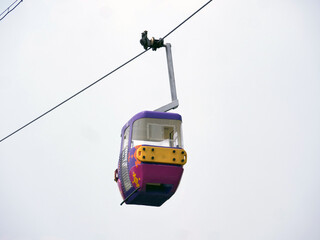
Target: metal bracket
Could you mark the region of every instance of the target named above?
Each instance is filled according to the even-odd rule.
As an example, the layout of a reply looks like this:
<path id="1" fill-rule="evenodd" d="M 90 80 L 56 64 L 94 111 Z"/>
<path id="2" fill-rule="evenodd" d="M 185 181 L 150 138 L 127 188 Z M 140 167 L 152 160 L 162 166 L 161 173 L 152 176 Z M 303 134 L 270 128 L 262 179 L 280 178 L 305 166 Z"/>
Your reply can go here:
<path id="1" fill-rule="evenodd" d="M 167 43 L 164 45 L 166 49 L 167 64 L 168 68 L 170 86 L 171 96 L 172 102 L 159 108 L 153 111 L 162 112 L 166 112 L 173 109 L 177 108 L 179 106 L 179 102 L 177 98 L 176 88 L 175 81 L 174 71 L 173 66 L 172 54 L 171 49 L 171 44 L 169 43 Z"/>
<path id="2" fill-rule="evenodd" d="M 146 51 L 148 48 L 152 48 L 153 51 L 155 51 L 159 48 L 164 47 L 163 41 L 165 40 L 161 39 L 155 39 L 153 36 L 150 40 L 147 35 L 148 35 L 148 31 L 144 31 L 141 35 L 142 36 L 140 42 L 140 43 L 144 48 Z"/>

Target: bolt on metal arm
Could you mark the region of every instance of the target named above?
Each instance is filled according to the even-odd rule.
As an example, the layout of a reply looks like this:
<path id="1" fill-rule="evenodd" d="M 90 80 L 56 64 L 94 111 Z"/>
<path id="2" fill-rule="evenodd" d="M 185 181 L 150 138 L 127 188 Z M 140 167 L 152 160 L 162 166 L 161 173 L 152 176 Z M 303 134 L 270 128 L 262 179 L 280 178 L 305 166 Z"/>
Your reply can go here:
<path id="1" fill-rule="evenodd" d="M 175 78 L 174 73 L 172 55 L 171 49 L 171 45 L 172 44 L 168 43 L 164 45 L 166 49 L 167 64 L 168 68 L 169 77 L 171 96 L 172 102 L 157 109 L 154 111 L 162 112 L 166 112 L 173 109 L 177 108 L 179 106 L 179 102 L 177 98 L 176 87 L 175 82 Z"/>

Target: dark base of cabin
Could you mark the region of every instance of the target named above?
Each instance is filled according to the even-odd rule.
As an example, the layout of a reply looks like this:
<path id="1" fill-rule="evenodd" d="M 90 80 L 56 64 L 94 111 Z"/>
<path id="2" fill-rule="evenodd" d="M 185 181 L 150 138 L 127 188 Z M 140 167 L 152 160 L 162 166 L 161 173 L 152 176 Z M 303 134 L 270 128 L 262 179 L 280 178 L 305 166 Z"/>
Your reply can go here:
<path id="1" fill-rule="evenodd" d="M 155 206 L 159 207 L 160 206 L 170 198 L 174 193 L 172 190 L 173 185 L 171 184 L 157 184 L 147 183 L 146 186 L 145 191 L 140 191 L 134 194 L 128 199 L 126 203 L 128 204 L 141 205 L 151 206 Z"/>
<path id="2" fill-rule="evenodd" d="M 132 201 L 127 200 L 126 204 L 139 205 L 154 206 L 158 207 L 160 206 L 169 199 L 172 195 L 168 196 L 159 195 L 153 194 L 152 195 L 144 193 L 141 193 L 135 197 Z"/>

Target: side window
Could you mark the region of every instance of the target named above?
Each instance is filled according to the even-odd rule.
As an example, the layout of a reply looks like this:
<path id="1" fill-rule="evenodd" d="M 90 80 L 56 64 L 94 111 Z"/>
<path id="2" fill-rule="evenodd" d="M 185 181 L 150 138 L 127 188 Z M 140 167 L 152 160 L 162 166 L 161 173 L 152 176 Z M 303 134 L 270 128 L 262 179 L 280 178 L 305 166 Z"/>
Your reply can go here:
<path id="1" fill-rule="evenodd" d="M 130 127 L 127 127 L 127 128 L 124 133 L 123 141 L 123 145 L 122 149 L 125 150 L 123 149 L 128 148 L 129 137 L 129 133 Z"/>
<path id="2" fill-rule="evenodd" d="M 126 129 L 123 137 L 123 143 L 121 161 L 121 173 L 123 184 L 126 192 L 127 191 L 132 187 L 131 182 L 129 177 L 128 164 L 128 149 L 129 137 L 130 127 L 126 127 L 128 128 Z"/>

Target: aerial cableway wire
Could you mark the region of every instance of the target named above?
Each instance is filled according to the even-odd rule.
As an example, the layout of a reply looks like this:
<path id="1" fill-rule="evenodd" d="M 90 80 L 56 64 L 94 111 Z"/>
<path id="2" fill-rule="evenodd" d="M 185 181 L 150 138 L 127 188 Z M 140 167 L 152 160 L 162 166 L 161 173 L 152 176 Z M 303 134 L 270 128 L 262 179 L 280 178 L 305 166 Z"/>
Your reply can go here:
<path id="1" fill-rule="evenodd" d="M 17 0 L 14 2 L 0 14 L 0 21 L 5 18 L 8 14 L 16 8 L 23 0 Z M 10 8 L 17 2 L 18 2 L 11 10 Z"/>
<path id="2" fill-rule="evenodd" d="M 165 39 L 167 37 L 177 29 L 191 18 L 201 10 L 205 7 L 211 2 L 213 1 L 211 0 L 208 1 L 208 2 L 201 7 L 187 18 L 172 30 L 161 39 Z"/>
<path id="3" fill-rule="evenodd" d="M 121 65 L 105 75 L 89 85 L 71 96 L 58 104 L 44 113 L 39 116 L 21 127 L 16 130 L 0 140 L 0 142 L 1 142 L 10 137 L 41 118 L 70 100 L 86 90 L 102 80 L 131 62 L 139 57 L 152 48 L 148 48 L 148 49 L 140 53 L 126 62 Z M 181 23 L 162 38 L 163 39 L 167 37 L 186 22 L 187 21 L 202 9 L 209 4 L 212 0 L 210 0 Z"/>
<path id="4" fill-rule="evenodd" d="M 62 105 L 78 95 L 94 85 L 113 73 L 115 72 L 126 65 L 140 56 L 149 50 L 150 50 L 150 48 L 140 53 L 126 62 L 120 66 L 116 68 L 107 74 L 89 85 L 71 96 L 55 106 L 39 116 L 26 124 L 13 132 L 7 136 L 0 140 L 0 142 L 8 138 L 14 134 L 18 132 L 29 125 L 36 121 L 44 116 Z"/>

